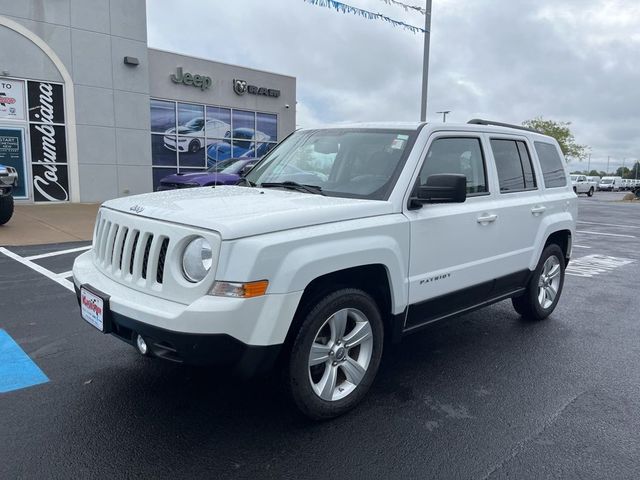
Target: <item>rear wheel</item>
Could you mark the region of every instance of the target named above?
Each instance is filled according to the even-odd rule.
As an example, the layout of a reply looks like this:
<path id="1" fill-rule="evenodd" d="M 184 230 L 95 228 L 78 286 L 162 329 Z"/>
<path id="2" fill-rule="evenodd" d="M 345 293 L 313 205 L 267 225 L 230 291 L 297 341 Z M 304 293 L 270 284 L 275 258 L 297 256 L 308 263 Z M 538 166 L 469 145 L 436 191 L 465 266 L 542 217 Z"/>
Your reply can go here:
<path id="1" fill-rule="evenodd" d="M 381 316 L 375 301 L 364 291 L 356 289 L 342 289 L 326 296 L 312 306 L 294 340 L 286 373 L 286 382 L 291 395 L 298 408 L 308 417 L 318 420 L 336 417 L 355 407 L 363 398 L 373 382 L 381 359 L 383 344 L 383 326 Z"/>
<path id="2" fill-rule="evenodd" d="M 594 188 L 592 186 L 587 193 L 588 197 L 589 197 L 593 196 L 594 192 Z"/>
<path id="3" fill-rule="evenodd" d="M 545 248 L 528 284 L 525 292 L 522 296 L 513 298 L 512 303 L 516 311 L 526 319 L 541 320 L 548 317 L 554 310 L 560 298 L 564 282 L 565 268 L 564 254 L 558 245 L 552 244 Z"/>
<path id="4" fill-rule="evenodd" d="M 12 195 L 2 195 L 0 198 L 0 225 L 7 223 L 11 218 L 13 214 L 14 210 L 14 200 Z"/>

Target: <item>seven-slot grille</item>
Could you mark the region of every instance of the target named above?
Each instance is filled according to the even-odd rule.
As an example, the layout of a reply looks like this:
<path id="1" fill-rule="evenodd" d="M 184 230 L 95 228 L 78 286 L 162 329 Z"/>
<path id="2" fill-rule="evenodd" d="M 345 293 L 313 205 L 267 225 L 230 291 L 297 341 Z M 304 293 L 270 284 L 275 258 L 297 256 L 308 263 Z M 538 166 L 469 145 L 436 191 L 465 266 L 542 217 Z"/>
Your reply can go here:
<path id="1" fill-rule="evenodd" d="M 105 218 L 100 218 L 96 231 L 94 243 L 94 251 L 96 264 L 114 276 L 130 282 L 141 282 L 149 287 L 155 283 L 162 285 L 164 281 L 165 261 L 170 239 L 166 236 L 143 230 Z"/>

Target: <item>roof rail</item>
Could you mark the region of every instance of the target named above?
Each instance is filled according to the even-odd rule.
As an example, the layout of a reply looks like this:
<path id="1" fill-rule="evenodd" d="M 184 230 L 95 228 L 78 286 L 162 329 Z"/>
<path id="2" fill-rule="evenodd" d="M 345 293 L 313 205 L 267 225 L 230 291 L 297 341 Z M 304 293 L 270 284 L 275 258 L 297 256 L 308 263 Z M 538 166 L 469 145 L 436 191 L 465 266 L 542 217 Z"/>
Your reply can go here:
<path id="1" fill-rule="evenodd" d="M 510 128 L 515 129 L 528 131 L 541 134 L 543 133 L 538 130 L 522 126 L 505 123 L 488 120 L 480 119 L 473 119 L 466 122 L 469 124 L 473 124 L 493 126 L 497 126 Z"/>

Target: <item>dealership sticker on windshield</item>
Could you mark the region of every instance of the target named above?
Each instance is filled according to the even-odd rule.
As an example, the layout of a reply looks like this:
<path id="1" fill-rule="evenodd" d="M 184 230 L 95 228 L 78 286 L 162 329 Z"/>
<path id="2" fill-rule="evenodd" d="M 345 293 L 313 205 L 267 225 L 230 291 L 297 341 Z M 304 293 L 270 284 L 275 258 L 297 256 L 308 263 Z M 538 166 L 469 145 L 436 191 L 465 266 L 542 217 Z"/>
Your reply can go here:
<path id="1" fill-rule="evenodd" d="M 401 138 L 400 137 L 399 139 L 400 135 L 397 137 L 399 138 L 394 139 L 391 145 L 391 149 L 403 149 L 406 142 L 406 140 Z"/>

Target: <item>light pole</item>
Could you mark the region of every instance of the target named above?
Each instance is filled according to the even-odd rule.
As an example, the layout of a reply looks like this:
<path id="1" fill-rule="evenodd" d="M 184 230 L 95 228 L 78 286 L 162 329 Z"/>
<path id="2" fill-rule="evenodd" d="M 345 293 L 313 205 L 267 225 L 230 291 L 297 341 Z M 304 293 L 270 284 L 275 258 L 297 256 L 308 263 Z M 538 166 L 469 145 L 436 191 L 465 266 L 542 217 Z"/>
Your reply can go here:
<path id="1" fill-rule="evenodd" d="M 431 20 L 432 0 L 426 0 L 425 25 L 423 59 L 422 95 L 421 100 L 421 114 L 420 118 L 422 122 L 426 121 L 427 113 L 428 76 L 429 70 L 429 61 L 430 39 Z"/>
<path id="2" fill-rule="evenodd" d="M 608 156 L 607 165 L 607 175 L 609 175 L 609 168 L 610 160 L 610 156 Z"/>
<path id="3" fill-rule="evenodd" d="M 591 170 L 590 169 L 591 153 L 589 153 L 588 158 L 588 167 L 587 171 L 590 173 Z"/>
<path id="4" fill-rule="evenodd" d="M 440 111 L 435 113 L 442 114 L 443 116 L 443 123 L 446 123 L 446 118 L 447 114 L 451 113 L 451 111 Z"/>

